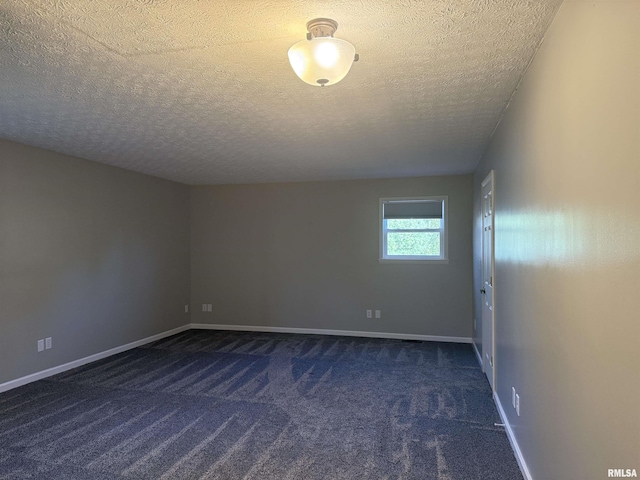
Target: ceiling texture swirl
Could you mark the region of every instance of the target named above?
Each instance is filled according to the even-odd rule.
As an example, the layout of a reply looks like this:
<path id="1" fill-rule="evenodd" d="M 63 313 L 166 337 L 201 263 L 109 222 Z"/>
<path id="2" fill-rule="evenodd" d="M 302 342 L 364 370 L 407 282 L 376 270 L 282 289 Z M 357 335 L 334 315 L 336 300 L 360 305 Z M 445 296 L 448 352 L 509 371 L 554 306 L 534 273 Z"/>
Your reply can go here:
<path id="1" fill-rule="evenodd" d="M 555 14 L 562 0 L 314 0 L 10 0 L 0 3 L 0 138 L 7 139 L 188 184 L 217 184 L 374 178 L 469 173 L 475 168 L 502 113 Z M 353 43 L 360 57 L 342 83 L 322 88 L 304 84 L 292 71 L 286 54 L 291 45 L 305 38 L 307 21 L 319 17 L 335 18 L 339 25 L 335 36 Z"/>

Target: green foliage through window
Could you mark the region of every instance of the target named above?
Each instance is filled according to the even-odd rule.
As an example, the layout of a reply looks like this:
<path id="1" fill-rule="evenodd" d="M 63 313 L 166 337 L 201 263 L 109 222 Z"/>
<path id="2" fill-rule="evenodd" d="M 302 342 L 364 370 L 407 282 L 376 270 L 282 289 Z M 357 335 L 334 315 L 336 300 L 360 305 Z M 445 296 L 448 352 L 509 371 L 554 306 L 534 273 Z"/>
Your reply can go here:
<path id="1" fill-rule="evenodd" d="M 441 225 L 441 218 L 436 218 L 432 219 L 387 219 L 387 230 L 395 230 L 399 229 L 403 230 L 408 229 L 439 229 Z"/>
<path id="2" fill-rule="evenodd" d="M 398 255 L 414 256 L 419 255 L 439 256 L 441 251 L 440 246 L 440 234 L 436 232 L 395 232 L 389 231 L 387 238 L 387 255 L 393 256 Z"/>

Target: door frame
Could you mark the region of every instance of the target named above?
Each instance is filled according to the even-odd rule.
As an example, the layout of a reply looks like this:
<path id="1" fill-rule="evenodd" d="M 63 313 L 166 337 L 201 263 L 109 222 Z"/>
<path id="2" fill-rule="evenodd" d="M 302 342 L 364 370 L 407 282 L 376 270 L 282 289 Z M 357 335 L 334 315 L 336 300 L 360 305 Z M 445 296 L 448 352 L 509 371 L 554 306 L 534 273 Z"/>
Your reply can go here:
<path id="1" fill-rule="evenodd" d="M 490 382 L 494 393 L 497 389 L 496 381 L 497 359 L 495 352 L 495 177 L 494 170 L 491 170 L 481 183 L 480 194 L 480 200 L 481 204 L 480 214 L 482 218 L 481 226 L 482 230 L 481 239 L 481 289 L 484 289 L 484 244 L 485 240 L 484 229 L 484 203 L 483 190 L 487 184 L 491 184 L 491 258 L 491 318 L 487 320 L 484 315 L 484 294 L 481 293 L 481 317 L 483 337 L 490 328 L 491 334 L 491 347 L 489 352 L 487 352 L 486 342 L 482 341 L 482 347 L 483 369 L 486 375 L 491 374 Z M 489 355 L 491 364 L 485 367 L 484 363 L 487 359 L 487 354 Z"/>

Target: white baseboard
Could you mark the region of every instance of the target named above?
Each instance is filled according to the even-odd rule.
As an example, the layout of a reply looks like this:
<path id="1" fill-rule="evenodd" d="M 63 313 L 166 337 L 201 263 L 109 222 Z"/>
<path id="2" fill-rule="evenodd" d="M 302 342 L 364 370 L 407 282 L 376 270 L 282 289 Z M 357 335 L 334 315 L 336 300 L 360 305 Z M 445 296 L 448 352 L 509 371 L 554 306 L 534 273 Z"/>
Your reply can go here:
<path id="1" fill-rule="evenodd" d="M 494 391 L 493 397 L 500 416 L 505 426 L 506 433 L 517 460 L 518 463 L 525 480 L 533 480 L 518 444 L 513 431 L 507 419 L 507 417 L 498 396 Z"/>
<path id="2" fill-rule="evenodd" d="M 281 333 L 311 334 L 318 335 L 343 336 L 347 336 L 371 338 L 385 338 L 390 339 L 413 340 L 462 343 L 472 343 L 472 339 L 468 337 L 436 336 L 430 335 L 409 334 L 397 333 L 373 332 L 342 330 L 299 328 L 287 327 L 261 326 L 231 325 L 203 324 L 195 324 L 193 323 L 189 325 L 193 329 L 244 331 Z"/>
<path id="3" fill-rule="evenodd" d="M 480 353 L 475 342 L 472 341 L 472 344 L 478 360 L 481 367 L 484 373 L 484 367 L 481 354 Z"/>
<path id="4" fill-rule="evenodd" d="M 188 324 L 183 326 L 142 339 L 92 355 L 16 379 L 0 384 L 0 393 L 16 388 L 35 381 L 40 380 L 95 361 L 135 348 L 190 329 L 200 329 L 246 331 L 284 333 L 313 334 L 322 335 L 345 336 L 431 341 L 464 343 L 472 343 L 471 338 L 442 336 L 356 331 L 300 328 L 277 327 L 199 324 Z"/>
<path id="5" fill-rule="evenodd" d="M 0 384 L 0 393 L 19 387 L 32 382 L 52 376 L 83 365 L 132 349 L 190 329 L 190 325 L 185 325 L 180 327 L 148 337 L 117 347 L 54 367 L 38 372 L 13 380 Z"/>

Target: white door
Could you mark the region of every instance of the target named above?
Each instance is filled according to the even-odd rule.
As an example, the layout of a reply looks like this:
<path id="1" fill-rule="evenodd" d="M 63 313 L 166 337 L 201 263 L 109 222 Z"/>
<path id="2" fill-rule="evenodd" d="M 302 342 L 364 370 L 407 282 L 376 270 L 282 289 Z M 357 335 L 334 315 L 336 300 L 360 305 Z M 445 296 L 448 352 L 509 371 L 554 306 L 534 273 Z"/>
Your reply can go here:
<path id="1" fill-rule="evenodd" d="M 495 391 L 495 373 L 494 340 L 493 282 L 494 272 L 493 250 L 494 238 L 493 191 L 493 170 L 484 180 L 481 187 L 482 203 L 482 285 L 481 289 L 482 303 L 482 344 L 484 369 L 493 391 Z"/>

